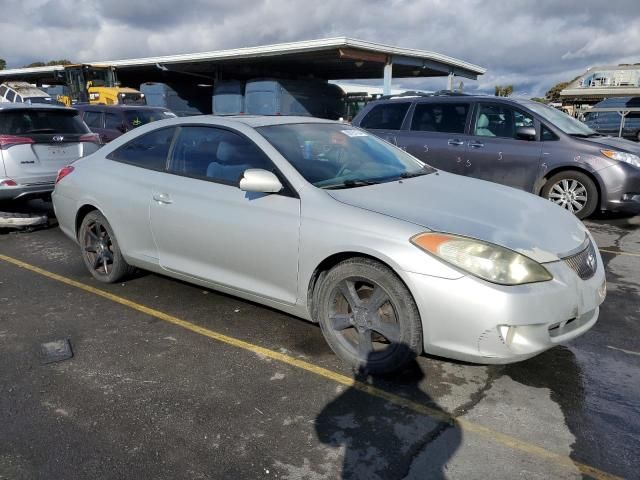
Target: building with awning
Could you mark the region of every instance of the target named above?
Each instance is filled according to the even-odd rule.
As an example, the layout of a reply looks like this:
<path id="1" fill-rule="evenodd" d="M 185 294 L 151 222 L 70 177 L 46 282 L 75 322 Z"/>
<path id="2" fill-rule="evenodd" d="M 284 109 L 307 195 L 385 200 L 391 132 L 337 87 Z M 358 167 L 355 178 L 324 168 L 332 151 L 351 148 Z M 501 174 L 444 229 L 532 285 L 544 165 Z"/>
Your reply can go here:
<path id="1" fill-rule="evenodd" d="M 560 92 L 560 98 L 562 102 L 562 107 L 570 113 L 575 114 L 585 110 L 607 98 L 624 97 L 640 97 L 640 64 L 622 64 L 617 66 L 599 66 L 590 68 L 568 86 Z"/>

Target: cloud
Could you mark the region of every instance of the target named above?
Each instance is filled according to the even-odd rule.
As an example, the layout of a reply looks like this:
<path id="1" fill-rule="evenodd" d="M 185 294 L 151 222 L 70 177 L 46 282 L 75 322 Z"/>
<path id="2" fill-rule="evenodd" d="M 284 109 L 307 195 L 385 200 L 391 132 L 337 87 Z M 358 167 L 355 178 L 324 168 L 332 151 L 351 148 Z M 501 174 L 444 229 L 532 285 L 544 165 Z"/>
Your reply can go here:
<path id="1" fill-rule="evenodd" d="M 92 61 L 212 50 L 342 35 L 395 45 L 439 52 L 486 67 L 489 71 L 476 82 L 463 80 L 468 91 L 492 92 L 495 84 L 512 84 L 519 95 L 540 95 L 554 83 L 571 79 L 592 65 L 640 62 L 640 9 L 636 0 L 599 1 L 514 0 L 507 2 L 468 0 L 447 1 L 439 0 L 352 0 L 327 0 L 313 4 L 291 0 L 257 0 L 253 2 L 212 0 L 134 2 L 130 0 L 4 0 L 2 9 L 13 13 L 0 19 L 1 42 L 0 57 L 7 60 L 9 67 L 20 66 L 34 61 L 65 58 L 77 61 Z M 447 80 L 396 79 L 396 84 L 413 88 L 444 88 Z"/>

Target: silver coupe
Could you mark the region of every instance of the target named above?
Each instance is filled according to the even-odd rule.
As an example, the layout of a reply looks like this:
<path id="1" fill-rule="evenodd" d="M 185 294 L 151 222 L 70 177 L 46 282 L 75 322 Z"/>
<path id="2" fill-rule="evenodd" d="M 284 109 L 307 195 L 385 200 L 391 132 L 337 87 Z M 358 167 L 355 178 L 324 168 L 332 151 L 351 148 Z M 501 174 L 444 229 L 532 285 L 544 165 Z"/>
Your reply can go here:
<path id="1" fill-rule="evenodd" d="M 422 352 L 476 363 L 506 363 L 523 360 L 584 333 L 594 325 L 606 292 L 604 267 L 595 243 L 584 225 L 566 210 L 546 200 L 512 188 L 438 171 L 390 144 L 348 124 L 303 117 L 205 116 L 164 120 L 141 127 L 60 171 L 52 199 L 61 229 L 79 245 L 86 266 L 98 281 L 117 282 L 138 268 L 174 277 L 254 301 L 318 323 L 329 345 L 343 360 L 374 373 L 391 372 Z"/>

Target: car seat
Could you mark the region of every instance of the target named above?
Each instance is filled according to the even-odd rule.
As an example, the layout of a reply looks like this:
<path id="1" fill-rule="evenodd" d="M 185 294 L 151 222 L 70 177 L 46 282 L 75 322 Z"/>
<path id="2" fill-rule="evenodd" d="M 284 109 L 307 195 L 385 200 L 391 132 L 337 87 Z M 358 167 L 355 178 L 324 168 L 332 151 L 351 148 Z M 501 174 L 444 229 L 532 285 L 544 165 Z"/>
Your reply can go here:
<path id="1" fill-rule="evenodd" d="M 489 128 L 489 117 L 485 114 L 480 114 L 477 120 L 477 123 L 475 131 L 476 135 L 483 136 L 489 136 L 494 137 L 495 135 Z"/>
<path id="2" fill-rule="evenodd" d="M 216 161 L 210 163 L 206 172 L 206 176 L 233 183 L 237 183 L 246 169 L 252 168 L 251 162 L 255 162 L 258 156 L 254 149 L 251 145 L 245 144 L 245 145 L 222 140 L 218 145 L 216 157 Z"/>

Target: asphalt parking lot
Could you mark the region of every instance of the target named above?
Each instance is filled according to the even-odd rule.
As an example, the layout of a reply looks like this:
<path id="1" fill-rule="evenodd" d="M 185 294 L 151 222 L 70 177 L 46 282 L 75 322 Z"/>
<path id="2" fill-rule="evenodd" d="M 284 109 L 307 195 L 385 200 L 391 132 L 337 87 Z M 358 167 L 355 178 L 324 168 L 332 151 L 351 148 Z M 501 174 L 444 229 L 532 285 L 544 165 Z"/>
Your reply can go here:
<path id="1" fill-rule="evenodd" d="M 121 284 L 101 285 L 85 270 L 77 247 L 56 228 L 0 235 L 0 479 L 168 478 L 394 479 L 459 478 L 640 478 L 640 218 L 607 218 L 586 221 L 599 244 L 607 270 L 608 292 L 598 324 L 583 337 L 519 364 L 487 367 L 423 357 L 403 373 L 390 378 L 362 378 L 343 366 L 329 349 L 315 325 L 245 301 L 157 275 L 143 273 Z M 42 342 L 69 338 L 74 358 L 43 365 L 39 349 Z"/>

